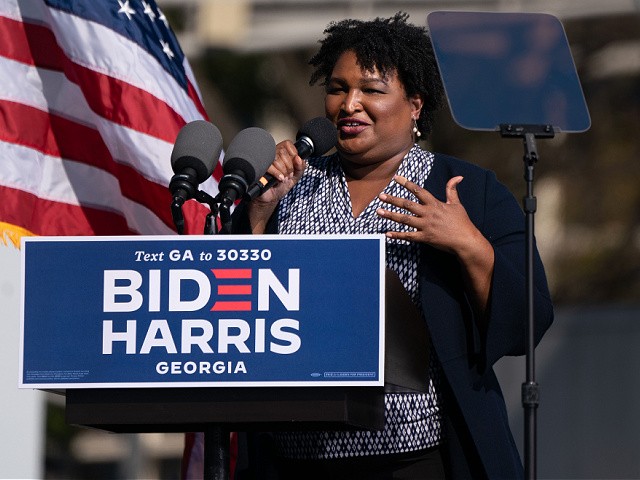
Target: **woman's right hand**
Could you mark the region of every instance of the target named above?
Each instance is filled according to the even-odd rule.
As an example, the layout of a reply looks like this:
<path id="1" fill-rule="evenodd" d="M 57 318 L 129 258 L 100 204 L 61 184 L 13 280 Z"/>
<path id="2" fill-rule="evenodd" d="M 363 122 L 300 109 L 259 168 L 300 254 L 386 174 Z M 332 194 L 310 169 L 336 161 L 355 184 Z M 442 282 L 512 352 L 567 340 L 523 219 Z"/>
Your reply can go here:
<path id="1" fill-rule="evenodd" d="M 251 201 L 249 205 L 249 218 L 253 233 L 256 234 L 264 233 L 267 222 L 275 210 L 279 202 L 291 189 L 300 179 L 304 171 L 306 164 L 304 160 L 300 157 L 294 144 L 289 139 L 276 144 L 276 155 L 274 161 L 267 171 L 271 175 L 279 181 L 276 184 L 261 195 Z"/>

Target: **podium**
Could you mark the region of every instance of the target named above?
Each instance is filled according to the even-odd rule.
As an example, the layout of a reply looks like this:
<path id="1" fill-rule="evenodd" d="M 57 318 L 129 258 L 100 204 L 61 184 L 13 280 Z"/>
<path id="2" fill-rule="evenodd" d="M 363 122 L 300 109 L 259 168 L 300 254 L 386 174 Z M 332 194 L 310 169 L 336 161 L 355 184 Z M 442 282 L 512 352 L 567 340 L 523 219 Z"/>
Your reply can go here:
<path id="1" fill-rule="evenodd" d="M 384 425 L 384 392 L 426 392 L 428 387 L 429 340 L 426 325 L 394 272 L 384 269 L 384 257 L 377 254 L 384 251 L 384 238 L 376 245 L 371 256 L 381 264 L 373 267 L 373 272 L 380 270 L 384 281 L 368 301 L 353 297 L 353 308 L 364 309 L 367 303 L 378 303 L 384 306 L 382 331 L 378 334 L 383 341 L 383 356 L 384 382 L 349 382 L 344 385 L 331 381 L 326 384 L 301 382 L 271 382 L 264 385 L 185 386 L 181 384 L 175 386 L 115 387 L 109 384 L 107 388 L 66 384 L 67 388 L 56 388 L 53 373 L 49 382 L 35 387 L 65 393 L 67 423 L 118 433 L 174 432 L 218 432 L 240 431 L 382 429 Z M 117 347 L 131 346 L 126 340 L 127 332 L 113 332 L 103 323 L 103 336 L 112 335 L 111 350 L 102 343 L 103 355 L 110 361 Z M 159 328 L 154 333 L 150 328 L 143 342 L 169 349 L 168 333 Z M 22 387 L 29 387 L 27 379 L 46 374 L 23 358 Z M 137 295 L 131 285 L 122 285 L 116 282 L 113 288 L 132 303 Z M 361 339 L 350 334 L 350 341 L 340 347 L 348 357 L 351 344 L 356 353 Z M 87 372 L 79 372 L 76 366 L 74 370 L 65 370 L 65 375 L 91 375 L 95 367 L 87 367 Z M 25 303 L 38 303 L 39 295 L 25 295 Z M 369 260 L 360 246 L 356 246 L 364 266 Z M 340 321 L 348 322 L 343 318 L 326 318 L 324 326 Z M 143 258 L 143 247 L 135 246 L 135 258 Z M 373 288 L 378 279 L 366 273 L 363 281 L 371 281 Z M 134 352 L 140 354 L 143 350 L 140 334 Z M 339 244 L 331 244 L 328 248 L 334 253 L 339 250 Z M 373 318 L 370 323 L 373 330 L 377 327 L 378 318 Z M 60 258 L 45 251 L 42 258 Z M 331 347 L 325 346 L 324 355 L 332 355 Z M 319 268 L 326 268 L 318 261 L 309 261 Z M 23 325 L 23 337 L 28 335 L 28 328 Z M 34 349 L 22 348 L 23 356 Z M 134 313 L 125 313 L 123 318 L 135 317 Z M 191 302 L 195 293 L 185 294 Z M 151 316 L 159 317 L 153 306 Z M 347 299 L 352 297 L 349 292 L 342 292 Z M 48 288 L 37 282 L 37 289 Z M 274 246 L 271 250 L 276 257 L 278 251 Z M 303 321 L 308 324 L 318 321 L 312 319 Z M 104 305 L 110 304 L 105 293 Z M 358 367 L 347 367 L 354 373 Z M 110 310 L 124 309 L 119 306 Z"/>
<path id="2" fill-rule="evenodd" d="M 69 389 L 66 393 L 66 423 L 90 427 L 117 433 L 173 432 L 205 431 L 205 450 L 209 441 L 215 444 L 214 451 L 205 451 L 205 479 L 222 479 L 215 474 L 207 475 L 207 469 L 226 473 L 227 466 L 212 467 L 206 464 L 228 461 L 228 431 L 356 430 L 381 430 L 384 426 L 384 393 L 426 392 L 428 388 L 429 341 L 426 325 L 394 272 L 387 269 L 385 289 L 386 302 L 385 319 L 386 342 L 385 347 L 385 387 L 305 387 L 232 388 L 136 389 Z M 212 455 L 219 456 L 213 460 L 206 458 Z"/>
<path id="3" fill-rule="evenodd" d="M 221 424 L 238 431 L 258 430 L 263 431 L 306 428 L 327 430 L 348 428 L 380 430 L 383 426 L 384 392 L 426 392 L 428 388 L 429 341 L 426 326 L 394 271 L 386 270 L 385 349 L 385 387 L 279 387 L 112 389 L 67 389 L 66 394 L 66 418 L 68 423 L 92 427 L 118 433 L 169 432 L 201 431 L 203 424 Z"/>

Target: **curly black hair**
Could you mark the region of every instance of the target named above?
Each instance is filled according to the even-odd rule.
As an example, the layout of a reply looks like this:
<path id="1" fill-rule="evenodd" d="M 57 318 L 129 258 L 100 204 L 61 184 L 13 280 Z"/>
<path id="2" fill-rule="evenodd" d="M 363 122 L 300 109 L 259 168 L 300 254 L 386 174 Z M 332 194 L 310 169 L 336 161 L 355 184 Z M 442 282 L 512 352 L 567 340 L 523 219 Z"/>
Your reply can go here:
<path id="1" fill-rule="evenodd" d="M 442 105 L 443 89 L 430 38 L 425 28 L 407 23 L 409 15 L 404 12 L 399 12 L 390 18 L 379 18 L 369 21 L 349 19 L 330 23 L 324 31 L 325 37 L 318 42 L 322 45 L 318 52 L 308 61 L 314 68 L 309 84 L 314 85 L 322 79 L 321 85 L 327 84 L 337 61 L 344 52 L 350 50 L 354 52 L 361 67 L 369 72 L 378 69 L 383 76 L 396 71 L 408 97 L 421 93 L 424 103 L 417 123 L 421 133 L 426 134 L 431 132 L 433 117 L 432 113 Z"/>

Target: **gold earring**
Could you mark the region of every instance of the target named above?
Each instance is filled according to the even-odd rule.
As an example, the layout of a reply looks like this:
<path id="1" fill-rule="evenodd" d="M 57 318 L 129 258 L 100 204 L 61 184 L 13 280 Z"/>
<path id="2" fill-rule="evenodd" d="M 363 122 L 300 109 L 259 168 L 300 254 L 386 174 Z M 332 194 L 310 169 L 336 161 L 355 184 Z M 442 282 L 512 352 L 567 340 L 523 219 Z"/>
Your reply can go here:
<path id="1" fill-rule="evenodd" d="M 414 134 L 417 138 L 419 138 L 421 137 L 421 133 L 417 125 L 417 119 L 415 118 L 413 118 L 414 125 L 412 130 Z"/>

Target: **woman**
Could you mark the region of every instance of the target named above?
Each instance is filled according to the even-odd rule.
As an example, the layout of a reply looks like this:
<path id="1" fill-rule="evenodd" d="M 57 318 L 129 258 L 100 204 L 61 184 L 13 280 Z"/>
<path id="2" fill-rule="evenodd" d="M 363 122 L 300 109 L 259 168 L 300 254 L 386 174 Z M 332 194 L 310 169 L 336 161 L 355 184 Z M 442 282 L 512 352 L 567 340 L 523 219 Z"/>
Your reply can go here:
<path id="1" fill-rule="evenodd" d="M 457 159 L 425 151 L 415 142 L 430 132 L 433 111 L 440 105 L 441 88 L 431 45 L 424 29 L 407 23 L 407 14 L 398 13 L 393 18 L 368 21 L 346 20 L 329 25 L 317 54 L 309 62 L 316 68 L 310 83 L 322 82 L 326 89 L 325 114 L 336 125 L 338 138 L 336 154 L 302 161 L 290 140 L 280 143 L 269 173 L 279 180 L 279 184 L 236 212 L 240 230 L 255 233 L 385 233 L 387 238 L 387 267 L 395 271 L 427 322 L 433 347 L 427 394 L 386 394 L 384 431 L 378 432 L 314 432 L 273 434 L 280 478 L 522 478 L 522 465 L 509 428 L 504 401 L 492 366 L 501 356 L 524 354 L 525 337 L 524 218 L 517 202 L 490 172 Z M 536 253 L 536 329 L 538 341 L 553 319 L 552 307 L 542 265 Z"/>

